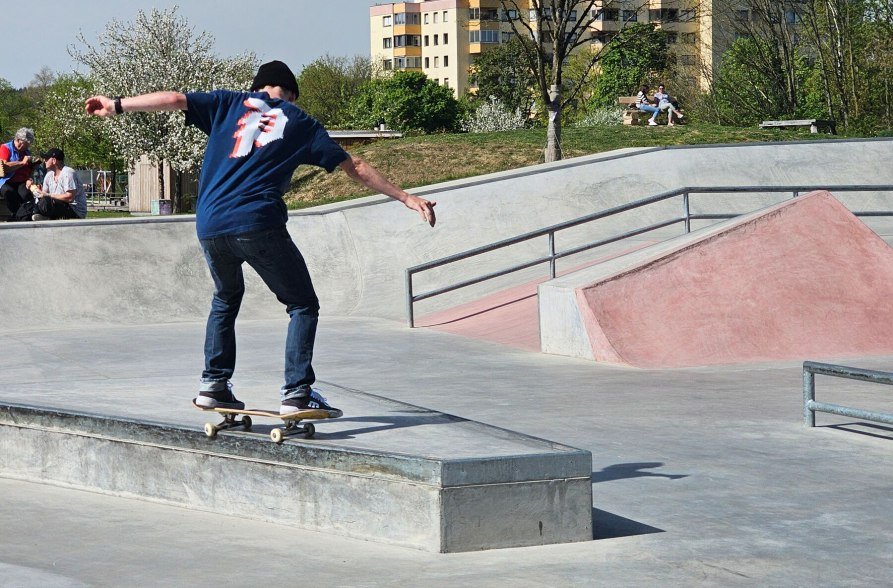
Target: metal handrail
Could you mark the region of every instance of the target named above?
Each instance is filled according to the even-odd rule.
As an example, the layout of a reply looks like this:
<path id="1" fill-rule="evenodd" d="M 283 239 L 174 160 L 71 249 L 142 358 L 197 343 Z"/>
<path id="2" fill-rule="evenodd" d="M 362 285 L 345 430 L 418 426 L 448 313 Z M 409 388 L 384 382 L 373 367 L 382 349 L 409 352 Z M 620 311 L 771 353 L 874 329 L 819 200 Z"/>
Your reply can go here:
<path id="1" fill-rule="evenodd" d="M 550 226 L 411 267 L 405 270 L 407 298 L 407 314 L 409 327 L 414 328 L 414 303 L 429 298 L 549 262 L 549 275 L 553 280 L 556 276 L 556 261 L 562 258 L 679 223 L 684 223 L 686 233 L 691 232 L 691 220 L 717 220 L 733 218 L 740 214 L 692 214 L 690 210 L 690 194 L 741 193 L 791 193 L 794 199 L 801 194 L 819 190 L 842 192 L 893 191 L 893 185 L 869 185 L 821 186 L 797 185 L 793 186 L 692 186 L 675 189 Z M 419 294 L 413 294 L 413 276 L 422 272 L 537 238 L 548 235 L 549 247 L 548 255 L 477 277 Z M 609 238 L 559 252 L 555 250 L 555 234 L 560 231 L 670 199 L 679 196 L 683 197 L 683 216 L 650 225 Z M 854 211 L 855 216 L 893 216 L 893 211 Z"/>
<path id="2" fill-rule="evenodd" d="M 815 375 L 824 375 L 888 385 L 893 385 L 893 373 L 829 364 L 806 361 L 803 366 L 804 422 L 807 427 L 815 427 L 815 412 L 822 412 L 888 424 L 893 425 L 893 414 L 859 409 L 836 404 L 819 402 L 815 401 Z"/>

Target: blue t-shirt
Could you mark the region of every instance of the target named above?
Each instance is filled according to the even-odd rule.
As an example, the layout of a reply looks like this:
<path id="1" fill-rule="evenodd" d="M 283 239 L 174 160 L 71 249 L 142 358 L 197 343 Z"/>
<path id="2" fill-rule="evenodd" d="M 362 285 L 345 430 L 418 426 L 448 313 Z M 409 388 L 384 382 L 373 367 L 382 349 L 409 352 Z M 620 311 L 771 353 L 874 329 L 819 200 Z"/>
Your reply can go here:
<path id="1" fill-rule="evenodd" d="M 297 167 L 302 164 L 313 164 L 331 172 L 348 157 L 347 153 L 331 139 L 321 124 L 291 103 L 271 97 L 265 92 L 243 93 L 220 90 L 207 93 L 187 93 L 186 121 L 209 135 L 200 178 L 196 213 L 198 238 L 205 239 L 228 234 L 236 234 L 282 226 L 287 222 L 287 208 L 282 198 Z"/>

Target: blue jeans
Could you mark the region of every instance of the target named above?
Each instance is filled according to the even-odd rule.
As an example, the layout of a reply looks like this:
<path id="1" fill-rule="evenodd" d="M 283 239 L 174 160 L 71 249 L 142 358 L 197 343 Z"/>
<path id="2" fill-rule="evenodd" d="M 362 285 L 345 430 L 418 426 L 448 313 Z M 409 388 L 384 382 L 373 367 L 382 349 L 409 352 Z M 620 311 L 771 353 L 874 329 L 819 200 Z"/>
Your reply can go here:
<path id="1" fill-rule="evenodd" d="M 242 265 L 245 261 L 256 271 L 270 289 L 285 306 L 290 317 L 285 348 L 285 383 L 280 391 L 281 399 L 306 396 L 315 380 L 315 375 L 311 365 L 318 318 L 319 305 L 305 261 L 289 235 L 285 226 L 247 233 L 221 236 L 200 241 L 215 285 L 215 290 L 206 329 L 205 349 L 205 368 L 201 377 L 204 383 L 224 382 L 230 379 L 235 369 L 236 353 L 235 323 L 244 292 Z"/>
<path id="2" fill-rule="evenodd" d="M 643 104 L 638 106 L 639 110 L 652 113 L 651 120 L 655 119 L 660 112 L 660 108 L 647 104 Z"/>

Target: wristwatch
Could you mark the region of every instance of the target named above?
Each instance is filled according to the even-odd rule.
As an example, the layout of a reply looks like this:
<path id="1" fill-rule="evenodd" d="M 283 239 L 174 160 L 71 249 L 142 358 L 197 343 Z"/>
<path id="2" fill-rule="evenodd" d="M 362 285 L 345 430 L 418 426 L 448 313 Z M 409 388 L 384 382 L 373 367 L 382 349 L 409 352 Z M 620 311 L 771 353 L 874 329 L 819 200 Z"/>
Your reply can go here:
<path id="1" fill-rule="evenodd" d="M 116 116 L 124 113 L 121 102 L 123 96 L 117 96 L 113 99 Z"/>

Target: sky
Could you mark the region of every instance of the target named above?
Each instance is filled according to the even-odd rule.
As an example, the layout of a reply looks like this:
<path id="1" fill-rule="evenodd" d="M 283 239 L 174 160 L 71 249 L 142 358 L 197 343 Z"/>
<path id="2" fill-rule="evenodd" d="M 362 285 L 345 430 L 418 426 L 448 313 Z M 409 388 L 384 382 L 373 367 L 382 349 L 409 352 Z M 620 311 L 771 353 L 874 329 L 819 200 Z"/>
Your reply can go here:
<path id="1" fill-rule="evenodd" d="M 226 57 L 253 51 L 262 62 L 277 59 L 286 62 L 297 75 L 304 65 L 325 54 L 369 56 L 369 6 L 385 2 L 366 0 L 280 0 L 276 1 L 192 0 L 169 1 L 157 0 L 74 0 L 64 1 L 17 0 L 5 3 L 2 13 L 7 47 L 14 47 L 0 65 L 0 76 L 16 87 L 25 87 L 44 65 L 59 73 L 70 73 L 79 67 L 68 55 L 67 48 L 72 45 L 83 47 L 78 40 L 79 32 L 92 42 L 110 20 L 133 22 L 138 12 L 179 6 L 179 14 L 199 33 L 205 31 L 214 38 L 216 55 Z"/>

